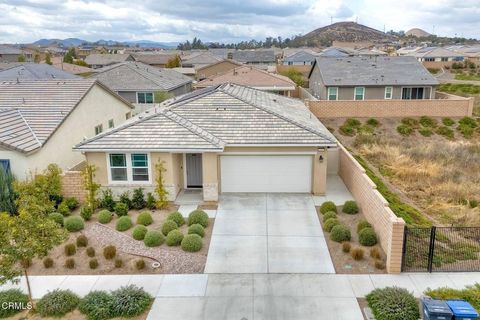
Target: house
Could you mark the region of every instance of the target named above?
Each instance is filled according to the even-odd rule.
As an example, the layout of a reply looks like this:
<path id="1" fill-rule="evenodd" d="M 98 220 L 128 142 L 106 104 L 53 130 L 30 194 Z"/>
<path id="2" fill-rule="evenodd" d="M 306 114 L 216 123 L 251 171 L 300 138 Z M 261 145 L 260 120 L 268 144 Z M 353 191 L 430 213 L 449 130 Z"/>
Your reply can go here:
<path id="1" fill-rule="evenodd" d="M 196 52 L 186 56 L 181 57 L 182 63 L 182 67 L 192 67 L 196 69 L 199 68 L 213 64 L 223 60 L 223 59 L 218 57 L 207 51 L 204 51 L 200 52 Z"/>
<path id="2" fill-rule="evenodd" d="M 85 61 L 92 69 L 96 69 L 122 62 L 131 61 L 135 61 L 134 57 L 130 54 L 90 54 L 85 59 Z"/>
<path id="3" fill-rule="evenodd" d="M 254 65 L 263 69 L 267 69 L 268 66 L 274 66 L 277 60 L 276 55 L 274 50 L 238 50 L 231 53 L 231 59 L 244 64 L 250 65 Z"/>
<path id="4" fill-rule="evenodd" d="M 155 92 L 166 92 L 173 96 L 181 95 L 192 91 L 192 79 L 177 72 L 170 69 L 162 69 L 154 67 L 138 62 L 123 62 L 103 69 L 99 69 L 92 77 L 99 80 L 112 90 L 130 102 L 136 104 L 136 111 L 140 111 L 151 106 L 155 102 Z"/>
<path id="5" fill-rule="evenodd" d="M 95 71 L 92 69 L 84 66 L 80 66 L 76 64 L 72 64 L 64 62 L 63 61 L 63 57 L 53 57 L 52 59 L 51 57 L 52 66 L 65 72 L 75 75 L 85 75 L 93 73 Z"/>
<path id="6" fill-rule="evenodd" d="M 206 87 L 218 85 L 226 83 L 233 83 L 238 85 L 247 86 L 260 90 L 280 94 L 286 96 L 290 96 L 296 87 L 295 83 L 290 79 L 288 77 L 276 74 L 270 73 L 252 66 L 246 66 L 244 65 L 218 75 L 213 75 L 199 82 L 194 86 L 197 88 L 206 88 Z"/>
<path id="7" fill-rule="evenodd" d="M 239 63 L 232 60 L 225 59 L 215 63 L 201 67 L 197 69 L 196 70 L 196 79 L 198 80 L 202 80 L 209 77 L 219 75 L 238 67 L 243 65 Z"/>
<path id="8" fill-rule="evenodd" d="M 23 55 L 25 57 L 25 61 L 32 61 L 32 55 L 29 53 L 25 53 L 24 51 L 13 46 L 7 45 L 0 45 L 0 62 L 18 62 L 19 58 L 19 57 Z"/>
<path id="9" fill-rule="evenodd" d="M 292 66 L 298 66 L 313 65 L 314 62 L 317 56 L 309 52 L 305 51 L 299 51 L 295 53 L 284 58 L 282 62 L 282 65 L 287 66 L 285 65 Z"/>
<path id="10" fill-rule="evenodd" d="M 152 66 L 161 68 L 165 68 L 168 62 L 173 59 L 177 56 L 176 54 L 156 53 L 136 53 L 138 54 L 134 54 L 135 61 L 136 61 Z"/>
<path id="11" fill-rule="evenodd" d="M 61 80 L 0 81 L 0 162 L 7 163 L 14 175 L 19 179 L 24 179 L 31 173 L 45 169 L 51 163 L 55 163 L 65 170 L 71 168 L 84 161 L 85 157 L 80 153 L 72 151 L 72 146 L 86 138 L 92 137 L 106 129 L 120 125 L 131 115 L 132 105 L 111 91 L 101 83 L 93 79 L 65 79 Z"/>
<path id="12" fill-rule="evenodd" d="M 323 100 L 362 100 L 405 99 L 432 99 L 435 95 L 435 89 L 439 82 L 426 70 L 424 66 L 413 57 L 354 57 L 332 58 L 321 57 L 317 58 L 309 75 L 309 89 L 316 98 Z"/>
<path id="13" fill-rule="evenodd" d="M 234 84 L 222 84 L 193 92 L 176 99 L 172 99 L 166 107 L 152 109 L 128 123 L 78 144 L 74 149 L 85 154 L 88 162 L 97 168 L 96 175 L 97 182 L 117 194 L 125 190 L 141 187 L 148 191 L 153 191 L 157 175 L 156 164 L 162 161 L 165 170 L 163 177 L 169 200 L 173 201 L 181 190 L 193 188 L 202 188 L 204 201 L 216 201 L 220 192 L 291 192 L 325 194 L 327 167 L 327 154 L 329 149 L 337 147 L 336 140 L 317 118 L 313 116 L 301 101 Z"/>
<path id="14" fill-rule="evenodd" d="M 352 56 L 354 55 L 354 51 L 350 49 L 339 48 L 333 47 L 329 47 L 321 51 L 320 55 L 324 57 L 345 57 Z"/>
<path id="15" fill-rule="evenodd" d="M 9 68 L 0 71 L 0 81 L 5 80 L 36 80 L 67 79 L 74 79 L 78 78 L 78 77 L 70 73 L 65 72 L 59 69 L 47 64 L 29 63 L 24 63 L 26 64 L 14 65 Z"/>
<path id="16" fill-rule="evenodd" d="M 426 47 L 418 50 L 412 53 L 408 54 L 415 57 L 418 61 L 423 62 L 456 62 L 463 61 L 465 57 L 463 54 L 449 50 L 445 48 L 439 47 Z"/>

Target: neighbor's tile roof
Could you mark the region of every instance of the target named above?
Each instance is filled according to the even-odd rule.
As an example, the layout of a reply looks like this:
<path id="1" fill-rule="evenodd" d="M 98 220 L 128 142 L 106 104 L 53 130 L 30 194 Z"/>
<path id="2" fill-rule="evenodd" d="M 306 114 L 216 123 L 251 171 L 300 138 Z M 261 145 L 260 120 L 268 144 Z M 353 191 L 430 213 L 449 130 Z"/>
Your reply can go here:
<path id="1" fill-rule="evenodd" d="M 199 52 L 193 53 L 187 56 L 182 57 L 182 65 L 191 65 L 193 66 L 200 65 L 200 66 L 213 64 L 217 62 L 222 61 L 223 59 L 217 56 L 216 56 L 210 52 L 206 51 L 207 52 Z"/>
<path id="2" fill-rule="evenodd" d="M 56 79 L 74 79 L 78 77 L 70 73 L 65 72 L 53 66 L 47 64 L 29 63 L 24 63 L 26 64 L 16 65 L 11 67 L 0 71 L 0 80 L 17 80 L 15 79 L 24 80 L 39 80 L 43 79 L 47 80 Z"/>
<path id="3" fill-rule="evenodd" d="M 284 62 L 313 62 L 316 58 L 319 55 L 315 55 L 309 52 L 304 51 L 300 51 L 290 55 L 283 59 Z"/>
<path id="4" fill-rule="evenodd" d="M 106 67 L 102 69 L 97 69 L 98 73 L 92 76 L 93 77 L 99 80 L 112 90 L 115 91 L 141 91 L 145 90 L 158 91 L 169 91 L 192 82 L 192 79 L 180 73 L 170 69 L 164 68 L 158 68 L 138 62 L 123 62 L 112 66 Z"/>
<path id="5" fill-rule="evenodd" d="M 139 54 L 134 54 L 134 56 L 135 60 L 149 65 L 162 64 L 162 65 L 166 64 L 169 60 L 175 58 L 176 54 L 172 54 L 162 53 L 161 54 L 155 53 L 137 53 Z"/>
<path id="6" fill-rule="evenodd" d="M 85 58 L 85 62 L 89 65 L 102 65 L 104 66 L 126 61 L 130 60 L 134 60 L 133 56 L 130 54 L 90 54 Z"/>
<path id="7" fill-rule="evenodd" d="M 239 62 L 248 63 L 253 63 L 272 62 L 272 63 L 276 61 L 275 57 L 275 53 L 274 50 L 239 50 L 233 52 L 232 55 L 233 60 L 235 60 Z"/>
<path id="8" fill-rule="evenodd" d="M 458 53 L 454 51 L 447 49 L 439 47 L 426 47 L 421 49 L 420 49 L 410 54 L 408 54 L 419 58 L 427 58 L 446 57 L 464 57 L 464 54 Z"/>
<path id="9" fill-rule="evenodd" d="M 317 58 L 313 68 L 318 67 L 323 81 L 326 86 L 353 86 L 368 85 L 372 86 L 399 85 L 438 85 L 438 80 L 431 75 L 416 58 L 407 56 L 391 57 L 381 57 L 344 57 L 340 58 L 328 57 L 321 57 Z"/>
<path id="10" fill-rule="evenodd" d="M 19 55 L 22 54 L 22 51 L 19 49 L 12 46 L 6 45 L 0 45 L 0 54 L 15 54 Z"/>
<path id="11" fill-rule="evenodd" d="M 81 150 L 200 150 L 221 151 L 225 145 L 245 145 L 265 146 L 269 145 L 288 146 L 336 146 L 336 140 L 320 122 L 310 112 L 301 101 L 233 84 L 225 84 L 196 91 L 171 100 L 166 108 L 153 110 L 153 114 L 146 113 L 126 124 L 77 145 L 74 149 Z"/>

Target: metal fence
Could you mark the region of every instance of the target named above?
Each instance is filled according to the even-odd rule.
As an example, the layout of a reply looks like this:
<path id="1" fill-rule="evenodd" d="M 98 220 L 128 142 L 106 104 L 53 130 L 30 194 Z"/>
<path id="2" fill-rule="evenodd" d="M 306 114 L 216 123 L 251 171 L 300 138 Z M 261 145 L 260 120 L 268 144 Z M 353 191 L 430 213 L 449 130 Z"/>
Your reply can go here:
<path id="1" fill-rule="evenodd" d="M 426 272 L 457 271 L 480 271 L 480 228 L 474 227 L 433 227 L 425 228 L 405 227 L 402 264 L 402 271 L 407 272 Z"/>

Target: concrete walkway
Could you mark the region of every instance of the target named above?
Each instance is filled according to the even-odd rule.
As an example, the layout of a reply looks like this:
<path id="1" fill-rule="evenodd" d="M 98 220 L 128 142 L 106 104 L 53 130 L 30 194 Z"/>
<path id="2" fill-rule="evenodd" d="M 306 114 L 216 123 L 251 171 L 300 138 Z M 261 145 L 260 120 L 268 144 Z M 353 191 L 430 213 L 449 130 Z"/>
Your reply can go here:
<path id="1" fill-rule="evenodd" d="M 123 275 L 101 276 L 30 276 L 34 299 L 39 298 L 49 291 L 56 289 L 70 289 L 82 296 L 93 290 L 113 290 L 125 285 L 134 284 L 142 287 L 156 298 L 149 315 L 148 319 L 182 319 L 186 320 L 215 319 L 311 319 L 329 319 L 363 320 L 361 311 L 356 301 L 356 297 L 363 297 L 373 289 L 389 286 L 396 286 L 405 288 L 419 297 L 427 287 L 436 288 L 446 286 L 459 289 L 480 281 L 480 273 L 406 273 L 398 275 L 349 275 L 327 274 L 204 274 L 182 275 Z M 0 290 L 16 287 L 26 291 L 24 278 L 19 284 L 2 286 Z"/>

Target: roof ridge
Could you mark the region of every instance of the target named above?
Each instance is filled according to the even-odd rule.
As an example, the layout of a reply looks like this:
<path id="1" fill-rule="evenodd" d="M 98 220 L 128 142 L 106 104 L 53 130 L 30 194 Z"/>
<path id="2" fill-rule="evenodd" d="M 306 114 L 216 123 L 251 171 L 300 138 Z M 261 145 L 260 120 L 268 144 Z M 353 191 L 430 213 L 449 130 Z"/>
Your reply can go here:
<path id="1" fill-rule="evenodd" d="M 35 139 L 39 146 L 40 148 L 42 145 L 42 144 L 38 138 L 36 134 L 29 124 L 27 120 L 24 117 L 20 109 L 19 108 L 15 108 L 15 109 L 18 113 L 21 118 L 24 122 L 27 127 Z"/>

